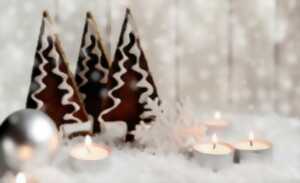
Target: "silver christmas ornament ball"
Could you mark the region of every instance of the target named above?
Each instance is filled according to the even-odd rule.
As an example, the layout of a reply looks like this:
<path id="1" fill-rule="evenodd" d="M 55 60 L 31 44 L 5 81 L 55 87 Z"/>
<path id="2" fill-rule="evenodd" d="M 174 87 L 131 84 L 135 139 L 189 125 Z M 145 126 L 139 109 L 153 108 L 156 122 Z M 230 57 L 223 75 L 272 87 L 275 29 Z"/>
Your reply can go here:
<path id="1" fill-rule="evenodd" d="M 3 170 L 16 171 L 24 170 L 31 167 L 36 167 L 48 163 L 54 155 L 58 149 L 59 143 L 58 133 L 55 125 L 53 121 L 44 113 L 40 111 L 36 110 L 29 109 L 25 109 L 16 112 L 7 117 L 3 122 L 0 127 L 0 167 L 1 165 Z"/>

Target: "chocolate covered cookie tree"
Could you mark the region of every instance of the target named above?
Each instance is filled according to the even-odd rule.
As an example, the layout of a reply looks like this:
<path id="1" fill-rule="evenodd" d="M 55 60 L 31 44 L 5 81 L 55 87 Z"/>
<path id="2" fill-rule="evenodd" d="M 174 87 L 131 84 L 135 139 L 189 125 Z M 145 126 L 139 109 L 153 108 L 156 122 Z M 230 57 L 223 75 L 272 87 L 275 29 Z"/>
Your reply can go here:
<path id="1" fill-rule="evenodd" d="M 93 120 L 93 126 L 94 132 L 100 132 L 101 128 L 100 121 L 98 120 L 101 110 L 101 105 L 103 98 L 106 94 L 106 86 L 108 78 L 109 66 L 109 61 L 104 49 L 101 39 L 100 35 L 97 29 L 97 25 L 91 13 L 88 11 L 86 18 L 81 44 L 79 57 L 76 72 L 76 81 L 86 109 L 89 114 Z"/>
<path id="2" fill-rule="evenodd" d="M 87 114 L 80 98 L 79 93 L 72 75 L 68 68 L 68 64 L 57 35 L 55 33 L 53 24 L 47 12 L 44 12 L 37 46 L 35 56 L 35 62 L 32 70 L 31 83 L 26 105 L 29 108 L 38 109 L 48 114 L 55 122 L 58 128 L 63 131 L 64 135 L 70 136 L 69 135 L 91 130 L 91 122 L 89 122 Z"/>
<path id="3" fill-rule="evenodd" d="M 134 24 L 132 16 L 128 8 L 127 9 L 115 55 L 115 57 L 110 70 L 108 82 L 108 94 L 103 103 L 102 107 L 103 111 L 100 116 L 99 120 L 106 122 L 125 122 L 127 126 L 127 130 L 126 141 L 134 141 L 134 132 L 137 126 L 142 123 L 151 123 L 155 118 L 154 108 L 158 106 L 160 102 L 154 82 L 149 70 L 147 62 Z"/>

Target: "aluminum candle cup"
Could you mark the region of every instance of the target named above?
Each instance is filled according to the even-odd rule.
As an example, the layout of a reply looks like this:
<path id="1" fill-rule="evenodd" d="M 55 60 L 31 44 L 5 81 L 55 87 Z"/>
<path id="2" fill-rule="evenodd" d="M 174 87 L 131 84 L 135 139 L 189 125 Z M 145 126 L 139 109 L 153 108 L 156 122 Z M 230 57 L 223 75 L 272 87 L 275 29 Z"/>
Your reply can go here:
<path id="1" fill-rule="evenodd" d="M 250 131 L 249 138 L 250 139 L 236 143 L 234 146 L 236 148 L 234 160 L 235 163 L 239 163 L 243 161 L 260 160 L 260 161 L 264 160 L 268 160 L 272 159 L 272 143 L 266 140 L 256 139 L 254 139 L 254 135 Z"/>
<path id="2" fill-rule="evenodd" d="M 109 163 L 109 158 L 111 155 L 111 149 L 103 145 L 96 144 L 92 142 L 92 140 L 90 136 L 86 136 L 85 139 L 84 143 L 79 144 L 71 148 L 70 153 L 70 159 L 71 163 L 75 169 L 80 170 L 95 170 L 100 171 L 98 170 L 103 169 L 108 166 L 109 166 L 110 162 Z"/>
<path id="3" fill-rule="evenodd" d="M 194 146 L 194 156 L 201 166 L 205 167 L 212 168 L 213 171 L 217 171 L 223 168 L 233 164 L 234 150 L 234 148 L 230 145 L 222 142 L 218 142 L 218 141 L 215 135 L 214 134 L 212 141 L 213 142 L 208 143 L 198 144 Z"/>

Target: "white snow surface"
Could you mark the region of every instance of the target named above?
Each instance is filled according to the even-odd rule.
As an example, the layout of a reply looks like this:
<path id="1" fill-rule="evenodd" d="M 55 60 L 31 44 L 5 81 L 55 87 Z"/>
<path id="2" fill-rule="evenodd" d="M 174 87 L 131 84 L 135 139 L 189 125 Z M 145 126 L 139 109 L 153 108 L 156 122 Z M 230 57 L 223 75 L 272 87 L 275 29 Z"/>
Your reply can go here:
<path id="1" fill-rule="evenodd" d="M 61 183 L 96 183 L 103 182 L 122 183 L 133 182 L 156 183 L 193 183 L 204 182 L 243 183 L 254 182 L 258 183 L 299 182 L 300 178 L 299 170 L 300 168 L 300 149 L 297 142 L 300 137 L 300 121 L 295 119 L 281 117 L 275 114 L 261 115 L 247 114 L 231 115 L 226 116 L 228 120 L 232 122 L 232 126 L 226 129 L 226 133 L 222 133 L 219 138 L 231 143 L 241 140 L 247 133 L 249 129 L 253 130 L 259 137 L 272 141 L 273 145 L 273 156 L 271 162 L 261 161 L 260 158 L 238 164 L 233 164 L 214 173 L 210 168 L 204 168 L 193 158 L 189 158 L 184 154 L 179 152 L 181 148 L 172 146 L 172 138 L 164 138 L 165 134 L 159 135 L 159 131 L 165 131 L 161 125 L 160 130 L 157 126 L 150 129 L 149 134 L 151 134 L 151 130 L 157 130 L 156 136 L 152 136 L 153 142 L 158 141 L 162 141 L 161 146 L 154 146 L 150 143 L 146 144 L 146 147 L 139 145 L 125 145 L 104 135 L 100 136 L 94 138 L 94 142 L 106 144 L 112 148 L 112 155 L 108 160 L 93 167 L 82 166 L 76 169 L 72 164 L 68 156 L 68 149 L 77 143 L 83 140 L 83 138 L 78 138 L 71 141 L 65 142 L 54 161 L 48 166 L 42 167 L 38 167 L 26 173 L 31 175 L 43 183 L 51 183 L 59 181 Z M 5 177 L 1 180 L 5 181 Z"/>

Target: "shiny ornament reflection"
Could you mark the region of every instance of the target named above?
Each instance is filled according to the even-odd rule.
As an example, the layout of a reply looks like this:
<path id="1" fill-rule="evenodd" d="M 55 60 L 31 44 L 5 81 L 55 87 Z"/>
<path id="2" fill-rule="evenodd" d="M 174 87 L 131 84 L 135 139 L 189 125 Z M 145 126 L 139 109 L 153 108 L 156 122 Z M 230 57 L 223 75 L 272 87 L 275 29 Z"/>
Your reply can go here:
<path id="1" fill-rule="evenodd" d="M 0 160 L 3 161 L 2 169 L 7 170 L 19 171 L 28 168 L 45 164 L 52 158 L 58 148 L 59 142 L 58 133 L 56 127 L 54 123 L 47 115 L 42 112 L 36 110 L 27 109 L 16 112 L 7 117 L 2 124 L 0 128 Z"/>

